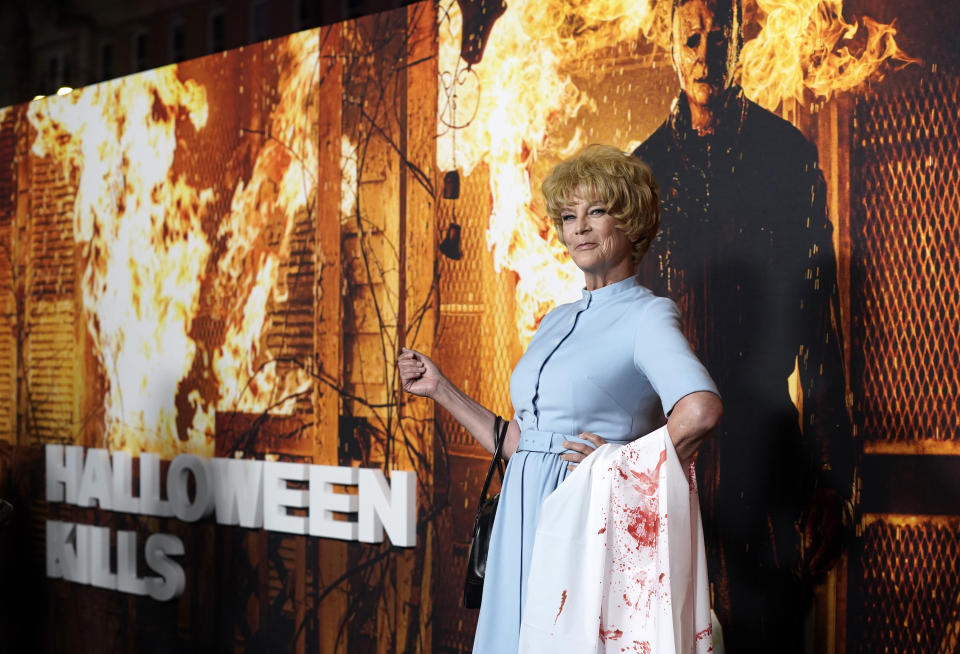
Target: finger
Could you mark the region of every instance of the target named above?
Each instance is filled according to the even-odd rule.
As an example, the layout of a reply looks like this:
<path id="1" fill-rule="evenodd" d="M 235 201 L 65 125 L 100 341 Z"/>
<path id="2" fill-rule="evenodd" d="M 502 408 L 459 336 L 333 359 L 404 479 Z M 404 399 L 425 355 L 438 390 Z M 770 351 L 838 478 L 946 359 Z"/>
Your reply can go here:
<path id="1" fill-rule="evenodd" d="M 408 360 L 412 360 L 417 361 L 419 356 L 423 356 L 415 350 L 410 349 L 405 347 L 401 348 L 398 359 Z"/>
<path id="2" fill-rule="evenodd" d="M 400 377 L 403 379 L 413 379 L 421 377 L 423 375 L 418 374 L 417 371 L 406 369 L 407 370 L 400 369 Z"/>
<path id="3" fill-rule="evenodd" d="M 401 377 L 411 378 L 416 377 L 422 376 L 416 370 L 408 367 L 402 367 L 398 369 Z"/>
<path id="4" fill-rule="evenodd" d="M 572 450 L 579 452 L 586 455 L 593 451 L 594 448 L 588 445 L 581 443 L 570 441 L 563 441 L 562 445 L 565 449 Z"/>
<path id="5" fill-rule="evenodd" d="M 587 457 L 585 454 L 577 453 L 565 453 L 561 455 L 561 459 L 571 462 L 578 463 Z"/>
<path id="6" fill-rule="evenodd" d="M 601 437 L 595 434 L 587 432 L 585 432 L 578 435 L 582 440 L 587 440 L 593 443 L 598 447 L 606 443 L 606 441 Z"/>

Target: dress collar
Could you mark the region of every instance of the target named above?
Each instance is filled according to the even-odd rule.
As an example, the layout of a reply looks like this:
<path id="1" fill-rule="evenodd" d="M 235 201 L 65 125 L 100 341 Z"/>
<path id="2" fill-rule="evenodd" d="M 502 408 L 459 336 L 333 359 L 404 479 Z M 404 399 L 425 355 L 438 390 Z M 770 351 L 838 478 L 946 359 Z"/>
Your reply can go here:
<path id="1" fill-rule="evenodd" d="M 582 288 L 582 300 L 587 304 L 610 300 L 632 290 L 640 284 L 635 274 L 622 280 L 604 286 L 593 291 Z"/>

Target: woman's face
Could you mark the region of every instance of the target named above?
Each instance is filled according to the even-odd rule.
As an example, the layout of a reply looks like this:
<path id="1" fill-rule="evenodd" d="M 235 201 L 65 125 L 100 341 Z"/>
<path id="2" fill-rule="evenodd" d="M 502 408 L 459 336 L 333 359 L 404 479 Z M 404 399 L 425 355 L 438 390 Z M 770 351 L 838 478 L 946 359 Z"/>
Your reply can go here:
<path id="1" fill-rule="evenodd" d="M 632 271 L 632 245 L 618 226 L 619 221 L 608 214 L 605 204 L 590 193 L 580 190 L 562 208 L 561 213 L 562 237 L 574 262 L 585 274 L 597 274 L 605 276 L 611 271 L 622 268 Z"/>

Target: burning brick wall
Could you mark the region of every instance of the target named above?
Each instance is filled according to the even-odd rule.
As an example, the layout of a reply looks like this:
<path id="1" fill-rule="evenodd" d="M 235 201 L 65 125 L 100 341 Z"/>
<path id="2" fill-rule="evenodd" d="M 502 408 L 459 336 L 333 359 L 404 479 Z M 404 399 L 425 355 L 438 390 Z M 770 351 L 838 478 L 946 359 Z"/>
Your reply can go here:
<path id="1" fill-rule="evenodd" d="M 1 489 L 18 507 L 17 551 L 31 564 L 16 572 L 20 587 L 43 589 L 30 618 L 2 623 L 25 648 L 57 651 L 91 638 L 89 624 L 103 625 L 96 648 L 108 651 L 225 647 L 238 652 L 277 647 L 294 651 L 389 651 L 430 647 L 433 495 L 432 407 L 400 396 L 394 366 L 399 342 L 431 351 L 436 313 L 434 255 L 435 11 L 427 3 L 349 23 L 315 30 L 81 90 L 0 113 L 0 154 L 3 158 L 0 219 L 2 313 L 0 399 Z M 168 459 L 181 452 L 417 471 L 421 528 L 416 550 L 344 542 L 51 506 L 42 501 L 42 449 L 49 441 L 159 453 Z M 49 517 L 148 533 L 162 528 L 185 542 L 186 593 L 169 605 L 43 578 L 44 520 Z M 362 148 L 353 194 L 359 199 L 352 216 L 341 216 L 341 144 L 346 135 Z M 41 627 L 67 612 L 60 631 Z"/>
<path id="2" fill-rule="evenodd" d="M 6 360 L 18 363 L 9 369 L 17 375 L 20 384 L 5 397 L 17 403 L 17 420 L 9 423 L 10 433 L 23 437 L 22 443 L 58 442 L 78 427 L 79 392 L 77 376 L 82 369 L 83 351 L 76 348 L 78 303 L 76 277 L 76 254 L 72 231 L 72 215 L 76 181 L 53 161 L 31 159 L 19 152 L 12 160 L 17 169 L 17 187 L 11 195 L 12 229 L 6 242 L 4 268 L 13 300 L 9 336 L 4 353 Z M 22 113 L 14 109 L 5 123 L 5 140 L 23 145 L 27 125 Z M 42 190 L 26 200 L 20 191 L 27 188 Z M 22 366 L 23 361 L 31 361 L 31 366 Z"/>
<path id="3" fill-rule="evenodd" d="M 16 324 L 17 308 L 13 259 L 14 254 L 11 247 L 17 208 L 15 204 L 18 162 L 15 156 L 17 144 L 17 132 L 14 128 L 20 114 L 17 110 L 9 109 L 0 114 L 0 158 L 3 167 L 0 176 L 0 243 L 4 244 L 0 266 L 0 354 L 0 402 L 0 433 L 6 434 L 11 441 L 16 432 L 17 392 L 17 361 Z"/>

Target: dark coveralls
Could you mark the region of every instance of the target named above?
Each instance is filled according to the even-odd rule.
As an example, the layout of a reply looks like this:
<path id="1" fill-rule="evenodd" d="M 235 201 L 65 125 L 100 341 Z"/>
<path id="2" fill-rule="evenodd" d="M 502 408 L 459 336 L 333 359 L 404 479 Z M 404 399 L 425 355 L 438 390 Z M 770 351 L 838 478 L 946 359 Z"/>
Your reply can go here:
<path id="1" fill-rule="evenodd" d="M 697 465 L 714 605 L 723 626 L 727 652 L 799 652 L 803 644 L 803 624 L 811 597 L 810 553 L 803 551 L 803 526 L 817 495 L 832 487 L 834 504 L 849 499 L 853 466 L 851 432 L 845 403 L 835 258 L 825 204 L 825 185 L 814 148 L 794 126 L 745 98 L 738 86 L 727 90 L 716 133 L 701 137 L 691 129 L 686 95 L 681 94 L 666 121 L 633 153 L 650 165 L 661 187 L 662 221 L 661 232 L 644 260 L 641 277 L 647 287 L 678 302 L 685 333 L 718 385 L 725 406 L 722 423 L 700 451 Z M 800 413 L 789 396 L 787 380 L 797 365 L 802 388 Z"/>

